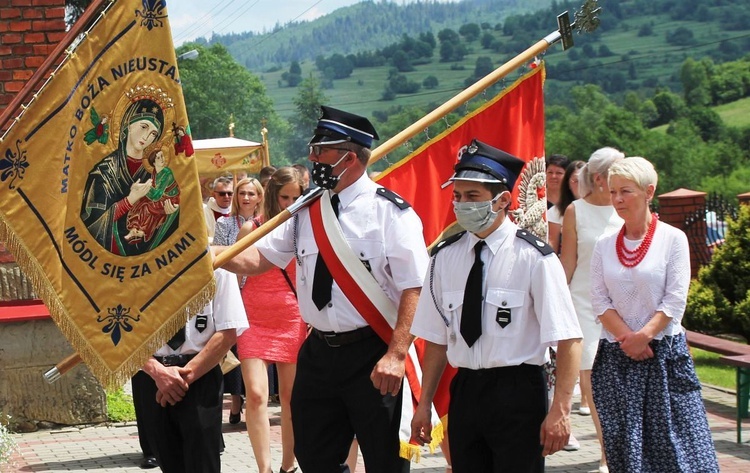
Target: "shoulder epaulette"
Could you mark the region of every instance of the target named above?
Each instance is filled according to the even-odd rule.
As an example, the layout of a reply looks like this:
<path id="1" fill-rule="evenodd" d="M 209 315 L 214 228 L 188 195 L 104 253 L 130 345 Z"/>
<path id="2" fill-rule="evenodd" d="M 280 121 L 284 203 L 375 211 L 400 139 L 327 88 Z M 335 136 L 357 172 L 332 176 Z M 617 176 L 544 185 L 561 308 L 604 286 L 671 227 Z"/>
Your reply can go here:
<path id="1" fill-rule="evenodd" d="M 520 238 L 526 241 L 536 248 L 540 253 L 545 256 L 554 253 L 553 248 L 548 244 L 531 233 L 526 230 L 519 229 L 516 234 L 516 237 Z"/>
<path id="2" fill-rule="evenodd" d="M 442 249 L 454 243 L 460 239 L 467 231 L 462 231 L 450 236 L 444 239 L 434 246 L 431 251 L 430 256 L 434 256 Z"/>
<path id="3" fill-rule="evenodd" d="M 399 209 L 404 210 L 412 206 L 396 193 L 384 187 L 381 187 L 376 190 L 377 195 L 381 196 L 394 203 Z"/>

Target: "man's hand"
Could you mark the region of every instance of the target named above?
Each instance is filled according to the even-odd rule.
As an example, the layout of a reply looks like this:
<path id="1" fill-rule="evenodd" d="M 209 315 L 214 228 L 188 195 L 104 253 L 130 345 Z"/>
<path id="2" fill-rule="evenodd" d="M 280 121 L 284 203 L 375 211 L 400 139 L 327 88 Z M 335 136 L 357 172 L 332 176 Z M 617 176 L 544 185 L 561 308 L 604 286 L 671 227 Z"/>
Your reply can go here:
<path id="1" fill-rule="evenodd" d="M 540 431 L 540 442 L 543 447 L 542 455 L 545 456 L 551 455 L 562 449 L 568 442 L 571 430 L 570 421 L 569 416 L 564 415 L 557 409 L 553 408 L 548 414 L 542 424 Z"/>
<path id="2" fill-rule="evenodd" d="M 432 432 L 431 415 L 431 411 L 428 403 L 428 407 L 423 407 L 421 403 L 417 408 L 411 422 L 411 438 L 421 446 L 432 443 L 431 430 Z"/>
<path id="3" fill-rule="evenodd" d="M 153 378 L 157 387 L 157 391 L 156 400 L 162 407 L 166 407 L 167 404 L 174 405 L 183 399 L 188 389 L 188 384 L 184 379 L 186 372 L 185 368 L 179 367 L 161 367 Z"/>
<path id="4" fill-rule="evenodd" d="M 373 370 L 370 377 L 374 387 L 380 391 L 381 395 L 385 395 L 389 393 L 395 396 L 399 392 L 405 372 L 405 359 L 399 357 L 388 352 L 378 361 Z"/>

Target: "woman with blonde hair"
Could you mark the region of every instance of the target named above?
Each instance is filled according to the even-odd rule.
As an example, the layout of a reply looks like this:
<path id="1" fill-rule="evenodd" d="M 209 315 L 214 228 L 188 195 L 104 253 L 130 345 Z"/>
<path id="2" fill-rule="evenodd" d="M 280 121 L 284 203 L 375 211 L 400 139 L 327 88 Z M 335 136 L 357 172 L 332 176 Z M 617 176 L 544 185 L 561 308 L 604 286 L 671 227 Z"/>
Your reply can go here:
<path id="1" fill-rule="evenodd" d="M 229 216 L 221 217 L 216 222 L 213 245 L 230 246 L 235 243 L 242 227 L 247 221 L 256 221 L 260 223 L 259 219 L 262 208 L 264 192 L 258 180 L 254 178 L 246 178 L 238 181 L 232 202 L 232 210 Z M 232 396 L 229 420 L 230 424 L 238 424 L 241 419 L 243 400 L 243 384 L 241 368 L 237 367 L 224 376 L 224 393 Z M 237 355 L 237 345 L 231 347 L 235 355 Z M 240 279 L 240 286 L 242 286 L 243 279 Z"/>
<path id="2" fill-rule="evenodd" d="M 719 468 L 702 398 L 700 385 L 681 324 L 686 305 L 691 271 L 688 239 L 684 232 L 660 220 L 648 207 L 655 193 L 658 177 L 651 163 L 639 156 L 622 160 L 611 167 L 608 178 L 612 204 L 623 221 L 619 231 L 599 239 L 594 249 L 591 268 L 593 312 L 603 327 L 592 375 L 594 399 L 601 416 L 601 424 L 608 463 L 615 472 L 718 472 Z"/>
<path id="3" fill-rule="evenodd" d="M 281 411 L 282 461 L 280 473 L 296 472 L 290 401 L 296 370 L 297 354 L 306 336 L 307 328 L 300 315 L 294 283 L 296 276 L 295 260 L 285 269 L 275 269 L 261 275 L 248 277 L 242 293 L 250 328 L 238 338 L 238 349 L 247 397 L 247 408 L 246 421 L 248 433 L 260 473 L 271 472 L 270 427 L 267 409 L 268 393 L 268 364 L 275 363 L 277 368 Z M 283 167 L 273 173 L 266 185 L 263 218 L 269 220 L 293 203 L 302 194 L 303 184 L 298 171 L 291 167 Z M 243 228 L 239 238 L 258 227 L 254 222 L 247 222 Z"/>
<path id="4" fill-rule="evenodd" d="M 624 157 L 623 153 L 613 148 L 605 147 L 594 152 L 580 171 L 578 184 L 581 198 L 572 202 L 565 211 L 563 222 L 560 258 L 566 273 L 573 302 L 583 334 L 583 347 L 580 370 L 580 383 L 582 398 L 588 399 L 590 412 L 593 418 L 600 446 L 602 442 L 600 423 L 591 394 L 591 372 L 601 332 L 601 325 L 595 320 L 590 297 L 591 285 L 590 266 L 593 249 L 598 237 L 615 231 L 621 226 L 622 221 L 611 204 L 607 179 L 609 168 L 616 162 Z M 607 461 L 603 447 L 599 469 L 601 473 L 608 472 Z"/>

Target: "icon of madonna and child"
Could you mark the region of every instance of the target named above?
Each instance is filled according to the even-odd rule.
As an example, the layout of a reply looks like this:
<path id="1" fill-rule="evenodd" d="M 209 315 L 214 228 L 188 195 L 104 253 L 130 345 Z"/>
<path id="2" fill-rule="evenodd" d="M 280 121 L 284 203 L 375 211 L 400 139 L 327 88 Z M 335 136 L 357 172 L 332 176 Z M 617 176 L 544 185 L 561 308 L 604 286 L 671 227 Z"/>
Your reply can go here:
<path id="1" fill-rule="evenodd" d="M 84 189 L 81 216 L 82 221 L 99 244 L 113 254 L 123 256 L 139 255 L 154 249 L 164 241 L 179 227 L 180 189 L 173 172 L 168 166 L 172 152 L 170 144 L 171 136 L 163 139 L 166 120 L 165 113 L 171 114 L 173 110 L 162 106 L 158 99 L 141 96 L 134 100 L 130 99 L 119 123 L 119 142 L 116 149 L 97 163 L 89 173 Z"/>

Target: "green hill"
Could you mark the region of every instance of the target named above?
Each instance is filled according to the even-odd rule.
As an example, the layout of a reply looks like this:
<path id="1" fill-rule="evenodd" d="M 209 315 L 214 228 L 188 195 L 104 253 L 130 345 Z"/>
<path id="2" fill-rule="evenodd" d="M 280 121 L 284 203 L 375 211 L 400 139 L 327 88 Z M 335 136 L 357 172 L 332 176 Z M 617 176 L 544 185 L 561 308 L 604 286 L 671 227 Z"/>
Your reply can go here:
<path id="1" fill-rule="evenodd" d="M 277 26 L 273 31 L 262 34 L 251 33 L 216 35 L 211 40 L 225 45 L 240 64 L 255 72 L 259 72 L 278 65 L 288 65 L 292 60 L 302 61 L 315 59 L 319 55 L 350 54 L 384 47 L 399 40 L 404 33 L 415 36 L 422 32 L 431 31 L 436 32 L 444 28 L 457 28 L 468 22 L 485 22 L 493 26 L 511 15 L 532 12 L 549 6 L 554 0 L 465 0 L 459 3 L 449 3 L 430 0 L 400 5 L 392 1 L 364 1 L 348 7 L 344 7 L 313 21 L 295 22 L 282 26 Z"/>
<path id="2" fill-rule="evenodd" d="M 405 34 L 417 38 L 417 28 L 407 26 L 417 21 L 418 12 L 438 12 L 436 19 L 441 20 L 452 10 L 451 25 L 457 30 L 467 17 L 482 19 L 482 35 L 489 34 L 495 39 L 492 48 L 483 47 L 480 41 L 464 42 L 467 52 L 462 60 L 449 63 L 439 62 L 438 46 L 430 63 L 415 66 L 415 70 L 404 75 L 419 84 L 430 74 L 438 78 L 439 85 L 431 90 L 422 89 L 414 94 L 398 95 L 395 101 L 380 101 L 391 66 L 356 68 L 349 78 L 334 80 L 325 93 L 331 103 L 365 115 L 398 106 L 440 104 L 465 87 L 464 82 L 473 73 L 478 57 L 489 57 L 495 68 L 556 29 L 556 15 L 565 10 L 575 11 L 581 3 L 567 2 L 466 1 L 461 3 L 418 3 L 401 6 L 388 2 L 365 2 L 341 9 L 317 20 L 283 27 L 267 36 L 229 42 L 230 53 L 242 63 L 248 61 L 252 50 L 260 54 L 267 43 L 278 45 L 302 44 L 294 51 L 309 58 L 300 60 L 303 78 L 311 74 L 322 77 L 312 58 L 362 48 L 365 41 L 362 35 L 332 43 L 311 40 L 323 31 L 349 31 L 344 25 L 359 24 L 374 28 L 391 18 L 389 34 L 369 33 L 373 52 L 389 37 L 391 45 Z M 548 66 L 547 99 L 549 104 L 566 103 L 568 89 L 573 85 L 596 84 L 615 99 L 628 91 L 637 91 L 645 98 L 659 88 L 680 91 L 679 68 L 687 57 L 711 57 L 716 63 L 736 59 L 750 48 L 750 22 L 734 21 L 735 17 L 750 19 L 750 3 L 737 0 L 682 0 L 678 9 L 672 0 L 630 1 L 602 1 L 601 26 L 594 34 L 575 35 L 575 47 L 566 52 L 558 45 L 550 49 L 545 57 Z M 297 93 L 297 88 L 287 86 L 281 78 L 290 66 L 286 64 L 257 72 L 281 116 L 288 117 L 294 113 L 293 99 Z M 535 13 L 509 14 L 521 4 L 528 6 L 549 4 Z M 507 13 L 501 25 L 482 13 L 497 9 L 495 19 Z M 431 20 L 435 36 L 446 23 Z"/>

